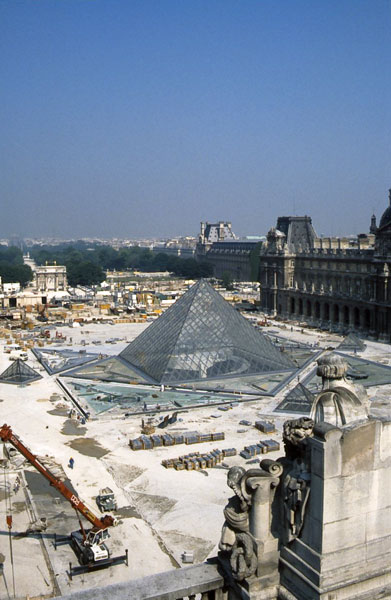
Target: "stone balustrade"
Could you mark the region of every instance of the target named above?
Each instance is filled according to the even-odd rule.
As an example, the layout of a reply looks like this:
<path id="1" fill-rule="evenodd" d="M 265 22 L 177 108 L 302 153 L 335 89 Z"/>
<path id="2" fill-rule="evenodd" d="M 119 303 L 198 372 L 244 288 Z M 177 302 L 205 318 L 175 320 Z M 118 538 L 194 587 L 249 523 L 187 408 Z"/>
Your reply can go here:
<path id="1" fill-rule="evenodd" d="M 182 600 L 186 599 L 195 600 L 199 598 L 203 600 L 226 600 L 227 594 L 223 590 L 224 578 L 217 563 L 210 562 L 168 571 L 129 581 L 115 584 L 99 589 L 94 588 L 75 592 L 68 595 L 62 596 L 63 600 L 111 600 Z"/>

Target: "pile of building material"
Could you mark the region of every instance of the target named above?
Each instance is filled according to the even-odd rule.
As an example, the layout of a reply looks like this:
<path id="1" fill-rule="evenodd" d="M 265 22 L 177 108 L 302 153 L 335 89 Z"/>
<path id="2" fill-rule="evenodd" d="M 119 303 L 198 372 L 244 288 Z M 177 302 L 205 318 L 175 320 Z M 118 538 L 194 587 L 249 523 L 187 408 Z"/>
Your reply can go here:
<path id="1" fill-rule="evenodd" d="M 211 468 L 222 462 L 223 458 L 231 456 L 235 456 L 237 452 L 235 448 L 221 450 L 215 449 L 209 452 L 203 453 L 195 452 L 172 459 L 167 459 L 162 461 L 162 465 L 167 468 L 173 468 L 177 470 L 197 470 Z"/>
<path id="2" fill-rule="evenodd" d="M 132 450 L 151 449 L 164 446 L 170 446 L 182 444 L 190 445 L 192 444 L 204 442 L 225 440 L 225 436 L 224 432 L 220 432 L 204 434 L 197 432 L 188 432 L 184 434 L 177 433 L 158 435 L 159 434 L 151 435 L 142 435 L 138 438 L 129 441 L 129 445 Z"/>
<path id="3" fill-rule="evenodd" d="M 262 440 L 262 442 L 244 447 L 244 450 L 241 451 L 240 454 L 245 460 L 252 458 L 257 455 L 279 450 L 280 446 L 279 442 L 272 439 L 267 440 Z"/>
<path id="4" fill-rule="evenodd" d="M 265 421 L 256 421 L 255 424 L 255 428 L 264 433 L 273 433 L 276 431 L 274 423 L 269 422 Z"/>

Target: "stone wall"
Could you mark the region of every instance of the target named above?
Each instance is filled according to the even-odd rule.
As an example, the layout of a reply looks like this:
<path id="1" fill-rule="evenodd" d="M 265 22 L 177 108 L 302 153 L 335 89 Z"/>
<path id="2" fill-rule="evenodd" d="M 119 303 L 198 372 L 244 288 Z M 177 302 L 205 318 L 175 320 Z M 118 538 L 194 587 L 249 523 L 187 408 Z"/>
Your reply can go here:
<path id="1" fill-rule="evenodd" d="M 318 599 L 337 600 L 369 598 L 373 600 L 391 597 L 391 422 L 369 420 L 360 425 L 339 429 L 326 423 L 315 425 L 314 436 L 309 442 L 311 453 L 311 492 L 301 536 L 281 550 L 281 582 L 285 588 L 302 600 L 313 600 Z"/>

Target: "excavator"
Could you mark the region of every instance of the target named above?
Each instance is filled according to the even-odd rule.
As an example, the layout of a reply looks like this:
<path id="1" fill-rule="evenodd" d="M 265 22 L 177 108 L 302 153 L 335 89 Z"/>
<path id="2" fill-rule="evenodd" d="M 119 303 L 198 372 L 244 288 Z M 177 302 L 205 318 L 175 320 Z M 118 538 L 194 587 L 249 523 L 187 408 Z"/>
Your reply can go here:
<path id="1" fill-rule="evenodd" d="M 65 499 L 69 501 L 75 510 L 78 516 L 80 526 L 80 530 L 71 533 L 70 538 L 70 542 L 81 565 L 98 565 L 111 564 L 110 553 L 105 541 L 109 536 L 108 528 L 112 526 L 116 525 L 116 520 L 110 515 L 105 515 L 100 518 L 93 514 L 83 502 L 61 481 L 44 465 L 42 461 L 29 450 L 13 432 L 10 426 L 4 424 L 0 429 L 0 439 L 4 442 L 8 442 L 14 446 L 27 460 L 30 464 L 34 466 Z M 79 515 L 83 515 L 93 526 L 89 529 L 84 528 Z"/>

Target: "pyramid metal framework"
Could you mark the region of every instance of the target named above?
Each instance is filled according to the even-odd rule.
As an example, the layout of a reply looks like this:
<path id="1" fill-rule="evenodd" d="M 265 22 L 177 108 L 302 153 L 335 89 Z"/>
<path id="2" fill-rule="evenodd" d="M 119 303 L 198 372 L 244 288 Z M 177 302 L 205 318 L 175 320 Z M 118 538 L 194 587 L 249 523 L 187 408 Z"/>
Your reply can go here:
<path id="1" fill-rule="evenodd" d="M 351 351 L 365 351 L 366 347 L 365 343 L 356 335 L 353 333 L 349 333 L 344 339 L 338 347 L 338 350 Z"/>
<path id="2" fill-rule="evenodd" d="M 41 375 L 21 360 L 17 358 L 0 376 L 0 383 L 18 384 L 25 383 L 29 383 L 41 379 Z"/>
<path id="3" fill-rule="evenodd" d="M 281 403 L 277 407 L 274 411 L 281 412 L 295 412 L 303 414 L 309 414 L 316 395 L 313 393 L 301 383 L 298 383 L 287 395 Z"/>
<path id="4" fill-rule="evenodd" d="M 223 298 L 207 281 L 201 279 L 120 353 L 120 358 L 137 368 L 153 382 L 169 384 L 232 376 L 236 377 L 291 369 L 296 367 L 290 359 L 276 348 L 263 334 L 258 331 L 227 302 Z"/>

